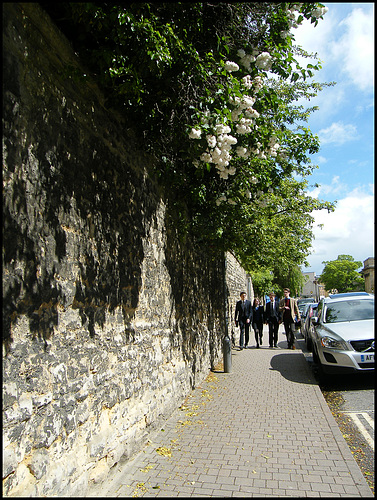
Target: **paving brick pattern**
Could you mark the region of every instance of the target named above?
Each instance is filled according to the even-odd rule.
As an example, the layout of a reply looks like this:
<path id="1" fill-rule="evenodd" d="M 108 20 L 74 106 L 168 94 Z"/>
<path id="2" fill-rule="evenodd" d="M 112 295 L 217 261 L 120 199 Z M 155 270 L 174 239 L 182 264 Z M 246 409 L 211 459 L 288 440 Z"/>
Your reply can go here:
<path id="1" fill-rule="evenodd" d="M 374 497 L 337 425 L 329 409 L 300 349 L 288 351 L 284 335 L 279 331 L 279 349 L 270 349 L 265 345 L 259 349 L 232 350 L 232 373 L 211 372 L 204 383 L 193 391 L 182 406 L 166 422 L 163 428 L 153 435 L 148 445 L 134 457 L 123 464 L 119 463 L 113 468 L 109 477 L 103 484 L 95 486 L 90 496 L 115 497 L 339 497 Z"/>

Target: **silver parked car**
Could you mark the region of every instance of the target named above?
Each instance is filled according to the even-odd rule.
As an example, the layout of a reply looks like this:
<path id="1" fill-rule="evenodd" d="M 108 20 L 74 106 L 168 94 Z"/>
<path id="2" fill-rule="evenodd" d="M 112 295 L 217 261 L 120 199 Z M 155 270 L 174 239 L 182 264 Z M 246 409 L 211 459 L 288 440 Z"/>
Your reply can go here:
<path id="1" fill-rule="evenodd" d="M 321 300 L 315 313 L 311 320 L 313 327 L 308 330 L 309 339 L 313 352 L 313 361 L 318 364 L 321 373 L 341 373 L 366 372 L 374 370 L 374 295 L 363 292 L 354 292 L 331 295 Z"/>

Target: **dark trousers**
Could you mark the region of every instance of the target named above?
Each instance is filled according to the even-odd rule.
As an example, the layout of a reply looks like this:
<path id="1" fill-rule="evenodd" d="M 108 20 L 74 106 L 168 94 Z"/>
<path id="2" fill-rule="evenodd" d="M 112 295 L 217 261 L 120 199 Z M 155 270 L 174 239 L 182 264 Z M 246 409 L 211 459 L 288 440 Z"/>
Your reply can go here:
<path id="1" fill-rule="evenodd" d="M 293 346 L 295 339 L 295 334 L 294 336 L 295 328 L 295 324 L 292 320 L 291 318 L 290 318 L 282 320 L 284 321 L 284 325 L 285 331 L 287 338 L 288 348 L 290 348 Z"/>
<path id="2" fill-rule="evenodd" d="M 246 318 L 244 319 L 240 319 L 239 321 L 240 335 L 240 347 L 243 348 L 243 347 L 248 345 L 249 339 L 249 335 L 250 323 L 246 323 Z M 244 338 L 245 340 L 245 345 L 244 342 Z"/>
<path id="3" fill-rule="evenodd" d="M 279 323 L 277 319 L 272 319 L 272 320 L 268 322 L 269 330 L 269 343 L 270 347 L 277 346 L 278 336 Z"/>
<path id="4" fill-rule="evenodd" d="M 259 341 L 262 342 L 263 330 L 263 322 L 253 322 L 253 327 L 255 335 L 255 339 L 258 346 L 259 345 Z"/>
<path id="5" fill-rule="evenodd" d="M 249 341 L 249 337 L 250 323 L 247 323 L 245 327 L 245 347 L 248 346 Z"/>

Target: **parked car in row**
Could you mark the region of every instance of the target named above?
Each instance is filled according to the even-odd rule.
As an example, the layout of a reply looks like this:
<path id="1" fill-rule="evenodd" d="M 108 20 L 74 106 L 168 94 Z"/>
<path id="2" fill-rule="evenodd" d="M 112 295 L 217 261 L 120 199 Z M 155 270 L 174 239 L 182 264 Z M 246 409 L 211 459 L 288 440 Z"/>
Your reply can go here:
<path id="1" fill-rule="evenodd" d="M 297 299 L 297 304 L 299 308 L 303 305 L 305 304 L 314 303 L 315 301 L 315 299 L 313 298 L 300 298 L 302 299 Z"/>
<path id="2" fill-rule="evenodd" d="M 315 304 L 318 304 L 314 302 L 313 303 L 309 303 L 305 304 L 303 309 L 302 312 L 300 310 L 301 315 L 302 323 L 306 321 L 306 319 L 311 307 Z"/>
<path id="3" fill-rule="evenodd" d="M 311 349 L 311 343 L 309 331 L 310 329 L 314 328 L 312 324 L 311 319 L 314 315 L 315 316 L 318 305 L 318 303 L 310 303 L 307 310 L 304 321 L 302 321 L 301 332 L 301 333 L 305 340 L 307 346 L 310 351 Z"/>
<path id="4" fill-rule="evenodd" d="M 306 308 L 308 304 L 304 303 L 303 303 L 299 305 L 298 304 L 298 308 L 300 312 L 301 318 L 303 314 L 303 313 Z"/>
<path id="5" fill-rule="evenodd" d="M 311 347 L 313 352 L 313 360 L 318 366 L 322 374 L 362 372 L 374 371 L 374 295 L 363 292 L 355 292 L 353 293 L 343 293 L 332 295 L 321 300 L 314 315 L 310 319 L 313 327 L 307 330 L 308 339 L 306 344 Z"/>
<path id="6" fill-rule="evenodd" d="M 297 305 L 300 312 L 301 320 L 301 332 L 302 334 L 303 325 L 305 321 L 308 309 L 310 304 L 315 302 L 316 301 L 312 298 L 305 298 L 301 299 L 297 299 Z"/>

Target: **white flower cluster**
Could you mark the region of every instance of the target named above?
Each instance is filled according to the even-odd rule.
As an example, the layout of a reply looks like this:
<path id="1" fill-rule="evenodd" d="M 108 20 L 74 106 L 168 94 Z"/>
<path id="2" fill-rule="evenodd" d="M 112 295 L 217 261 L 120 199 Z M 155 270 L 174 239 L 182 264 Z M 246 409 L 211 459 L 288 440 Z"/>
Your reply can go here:
<path id="1" fill-rule="evenodd" d="M 270 139 L 267 149 L 263 151 L 262 148 L 262 144 L 259 142 L 256 143 L 256 147 L 255 148 L 250 151 L 254 155 L 252 156 L 262 159 L 267 159 L 268 156 L 275 157 L 276 157 L 280 148 L 280 144 L 277 142 L 277 138 L 273 135 Z M 279 151 L 279 156 L 281 156 L 280 153 Z"/>
<path id="2" fill-rule="evenodd" d="M 280 147 L 280 145 L 277 141 L 277 138 L 274 136 L 273 135 L 270 139 L 269 144 L 269 151 L 270 156 L 275 157 L 277 156 L 277 152 Z"/>
<path id="3" fill-rule="evenodd" d="M 226 71 L 231 72 L 237 71 L 239 70 L 239 66 L 235 63 L 231 61 L 226 61 L 225 66 Z"/>
<path id="4" fill-rule="evenodd" d="M 311 13 L 311 15 L 317 19 L 322 16 L 328 11 L 328 7 L 316 7 Z"/>
<path id="5" fill-rule="evenodd" d="M 232 145 L 237 144 L 237 139 L 229 134 L 231 130 L 229 126 L 222 124 L 216 124 L 213 128 L 216 135 L 208 134 L 206 138 L 208 146 L 206 150 L 200 157 L 200 161 L 207 163 L 214 163 L 219 172 L 221 178 L 227 179 L 229 175 L 234 175 L 237 170 L 233 167 L 227 168 L 232 158 L 229 151 L 231 150 Z M 188 137 L 195 139 L 201 139 L 198 129 L 193 128 Z M 194 164 L 197 168 L 200 164 L 195 160 Z"/>
<path id="6" fill-rule="evenodd" d="M 237 53 L 240 59 L 240 64 L 245 67 L 247 71 L 251 71 L 251 63 L 254 63 L 256 60 L 255 56 L 258 52 L 254 50 L 252 54 L 246 54 L 246 53 L 243 49 L 239 49 Z"/>
<path id="7" fill-rule="evenodd" d="M 239 122 L 236 126 L 236 133 L 240 135 L 245 135 L 252 132 L 252 128 L 254 125 L 254 120 L 250 118 L 246 118 L 242 117 Z"/>
<path id="8" fill-rule="evenodd" d="M 236 133 L 240 135 L 244 135 L 251 132 L 253 127 L 255 123 L 255 119 L 260 116 L 258 112 L 253 107 L 256 100 L 255 98 L 248 95 L 244 95 L 242 99 L 238 97 L 232 98 L 234 97 L 229 97 L 229 103 L 234 106 L 234 108 L 231 113 L 232 122 L 236 124 Z M 242 115 L 242 118 L 239 117 Z"/>
<path id="9" fill-rule="evenodd" d="M 189 138 L 194 139 L 200 139 L 201 137 L 201 130 L 194 128 L 193 128 L 189 134 Z"/>
<path id="10" fill-rule="evenodd" d="M 287 11 L 289 29 L 298 27 L 299 23 L 297 22 L 296 13 L 300 11 L 303 3 L 296 3 L 291 6 Z M 324 15 L 328 11 L 328 7 L 316 7 L 311 11 L 311 16 L 317 19 Z M 284 39 L 290 33 L 288 32 L 281 32 L 280 34 Z"/>
<path id="11" fill-rule="evenodd" d="M 263 86 L 263 82 L 261 77 L 260 76 L 256 76 L 253 81 L 255 92 L 258 93 L 258 92 Z"/>
<path id="12" fill-rule="evenodd" d="M 288 23 L 289 29 L 298 27 L 298 25 L 296 17 L 296 11 L 300 9 L 296 7 L 297 4 L 287 10 Z M 282 33 L 287 33 L 282 31 L 281 36 L 283 36 Z"/>
<path id="13" fill-rule="evenodd" d="M 252 87 L 253 83 L 253 80 L 252 80 L 250 75 L 247 75 L 241 79 L 241 81 L 244 87 L 248 88 L 248 89 Z"/>
<path id="14" fill-rule="evenodd" d="M 268 71 L 270 70 L 272 66 L 273 60 L 272 56 L 267 52 L 262 52 L 262 53 L 258 55 L 255 62 L 255 66 L 259 69 L 263 70 Z"/>
<path id="15" fill-rule="evenodd" d="M 218 171 L 221 178 L 228 179 L 228 175 L 234 175 L 237 170 L 233 167 L 227 168 L 232 158 L 230 152 L 232 145 L 237 144 L 237 139 L 229 134 L 231 128 L 222 124 L 217 124 L 214 129 L 218 135 L 207 135 L 206 138 L 208 146 L 207 150 L 201 155 L 200 160 L 207 163 L 214 163 Z"/>
<path id="16" fill-rule="evenodd" d="M 216 205 L 219 206 L 222 202 L 226 202 L 231 205 L 235 205 L 237 204 L 233 199 L 225 197 L 227 196 L 223 194 L 216 200 Z"/>

